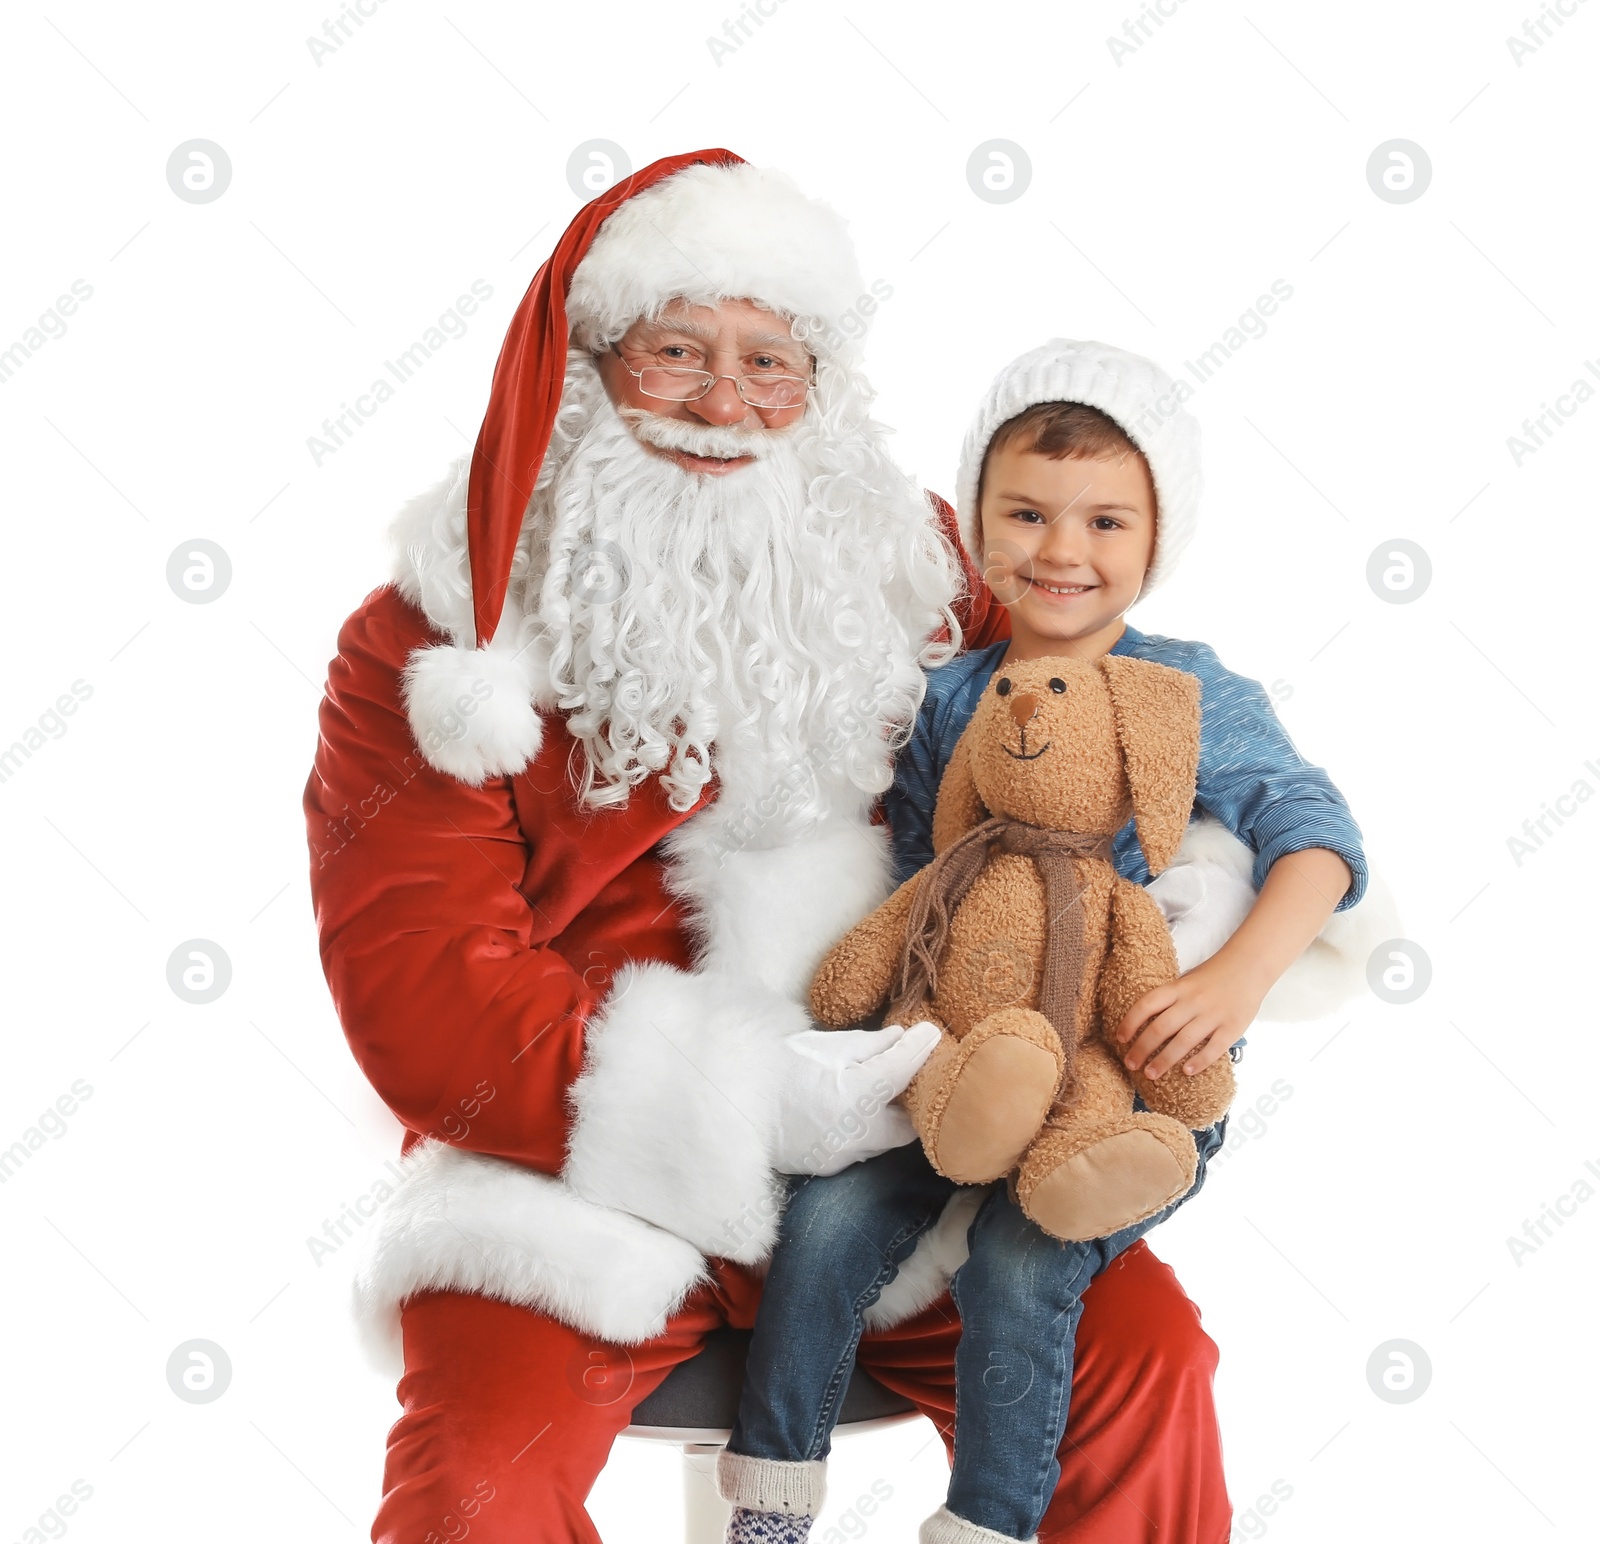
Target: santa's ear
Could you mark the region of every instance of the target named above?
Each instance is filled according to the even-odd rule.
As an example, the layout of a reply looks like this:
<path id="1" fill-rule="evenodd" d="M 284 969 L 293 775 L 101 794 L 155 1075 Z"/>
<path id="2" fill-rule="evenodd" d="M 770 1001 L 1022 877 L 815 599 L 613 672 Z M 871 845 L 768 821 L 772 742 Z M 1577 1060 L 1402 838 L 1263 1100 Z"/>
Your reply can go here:
<path id="1" fill-rule="evenodd" d="M 1159 873 L 1171 863 L 1188 824 L 1195 799 L 1200 727 L 1200 686 L 1195 676 L 1157 663 L 1108 654 L 1099 661 L 1110 691 L 1141 848 L 1152 873 Z"/>
<path id="2" fill-rule="evenodd" d="M 933 847 L 936 855 L 989 816 L 977 791 L 972 772 L 972 754 L 976 739 L 976 717 L 960 735 L 940 783 L 932 823 Z"/>

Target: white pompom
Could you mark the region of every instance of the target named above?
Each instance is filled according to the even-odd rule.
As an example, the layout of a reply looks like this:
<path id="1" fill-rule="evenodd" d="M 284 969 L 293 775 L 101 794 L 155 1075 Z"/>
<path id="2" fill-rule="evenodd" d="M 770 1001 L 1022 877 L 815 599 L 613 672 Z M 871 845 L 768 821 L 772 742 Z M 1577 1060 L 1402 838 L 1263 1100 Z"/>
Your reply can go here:
<path id="1" fill-rule="evenodd" d="M 534 700 L 538 684 L 533 649 L 521 653 L 444 644 L 418 648 L 411 654 L 403 676 L 403 692 L 408 718 L 419 749 L 431 766 L 474 787 L 491 777 L 515 775 L 537 756 L 542 742 L 542 723 Z"/>

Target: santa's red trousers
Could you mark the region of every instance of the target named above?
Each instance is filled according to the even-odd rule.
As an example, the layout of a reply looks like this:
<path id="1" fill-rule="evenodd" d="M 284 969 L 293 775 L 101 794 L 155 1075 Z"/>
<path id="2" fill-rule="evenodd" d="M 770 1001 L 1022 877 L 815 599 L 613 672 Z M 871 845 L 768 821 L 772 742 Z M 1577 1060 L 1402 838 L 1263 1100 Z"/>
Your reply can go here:
<path id="1" fill-rule="evenodd" d="M 599 1537 L 583 1506 L 630 1411 L 719 1324 L 752 1325 L 761 1283 L 745 1271 L 718 1262 L 712 1283 L 697 1292 L 656 1340 L 625 1348 L 601 1342 L 528 1309 L 458 1292 L 416 1295 L 403 1308 L 404 1374 L 397 1393 L 404 1411 L 390 1432 L 382 1505 L 371 1536 L 376 1544 L 444 1544 L 469 1537 L 477 1544 L 593 1544 Z M 1039 1532 L 1040 1544 L 1223 1544 L 1231 1524 L 1211 1389 L 1218 1352 L 1172 1272 L 1139 1241 L 1120 1256 L 1085 1293 L 1059 1485 Z M 954 1418 L 953 1356 L 960 1329 L 948 1297 L 913 1320 L 862 1340 L 858 1361 L 879 1383 L 915 1402 L 951 1446 Z M 662 1497 L 663 1513 L 676 1513 L 677 1498 Z"/>

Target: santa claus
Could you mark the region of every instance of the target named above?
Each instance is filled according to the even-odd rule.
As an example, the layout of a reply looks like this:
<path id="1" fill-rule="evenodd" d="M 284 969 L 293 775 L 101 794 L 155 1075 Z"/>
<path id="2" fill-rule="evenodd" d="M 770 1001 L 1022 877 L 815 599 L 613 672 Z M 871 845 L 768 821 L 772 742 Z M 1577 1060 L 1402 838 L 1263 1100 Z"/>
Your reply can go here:
<path id="1" fill-rule="evenodd" d="M 511 323 L 474 453 L 396 521 L 394 576 L 347 620 L 330 673 L 306 804 L 323 963 L 351 1047 L 379 1095 L 405 1126 L 406 1182 L 386 1210 L 358 1285 L 362 1317 L 377 1339 L 397 1331 L 405 1359 L 374 1541 L 413 1544 L 470 1530 L 485 1544 L 595 1540 L 583 1501 L 632 1409 L 720 1323 L 751 1324 L 788 1172 L 830 1170 L 912 1138 L 894 1099 L 933 1039 L 919 1027 L 823 1034 L 809 1024 L 804 992 L 821 953 L 890 889 L 890 852 L 873 810 L 922 696 L 924 665 L 1007 634 L 1006 616 L 963 561 L 949 507 L 918 492 L 887 456 L 855 350 L 833 323 L 864 291 L 842 222 L 778 174 L 714 149 L 657 162 L 586 205 L 534 281 Z M 1087 1293 L 1060 1484 L 1041 1539 L 1219 1544 L 1229 1525 L 1210 1386 L 1216 1351 L 1170 1271 L 1138 1244 Z M 875 1307 L 859 1363 L 952 1434 L 955 1320 L 943 1287 L 963 1255 L 965 1211 L 960 1197 Z"/>

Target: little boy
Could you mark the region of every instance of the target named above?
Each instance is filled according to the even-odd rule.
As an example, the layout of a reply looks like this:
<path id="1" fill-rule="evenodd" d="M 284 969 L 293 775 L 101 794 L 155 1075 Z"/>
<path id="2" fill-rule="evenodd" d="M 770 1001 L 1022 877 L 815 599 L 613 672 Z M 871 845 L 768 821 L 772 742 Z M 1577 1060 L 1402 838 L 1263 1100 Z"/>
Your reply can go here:
<path id="1" fill-rule="evenodd" d="M 1011 639 L 936 668 L 886 804 L 901 881 L 932 861 L 931 820 L 941 774 L 988 681 L 1002 665 L 1051 656 L 1134 655 L 1193 673 L 1201 684 L 1201 746 L 1196 802 L 1255 851 L 1256 902 L 1241 926 L 1212 958 L 1140 999 L 1113 1032 L 1127 1066 L 1153 1078 L 1192 1075 L 1235 1047 L 1273 983 L 1315 937 L 1333 911 L 1356 903 L 1367 881 L 1359 831 L 1329 778 L 1298 755 L 1259 685 L 1226 670 L 1207 646 L 1138 633 L 1122 620 L 1129 606 L 1170 573 L 1193 531 L 1199 484 L 1198 430 L 1172 381 L 1154 364 L 1106 345 L 1056 340 L 1018 359 L 996 378 L 964 445 L 958 492 L 963 541 L 989 587 L 1010 612 Z M 723 1496 L 734 1504 L 728 1544 L 803 1544 L 822 1500 L 824 1463 L 866 1313 L 957 1188 L 933 1170 L 915 1142 L 830 1177 L 795 1179 L 760 1305 L 738 1420 L 717 1471 Z M 968 1233 L 969 1256 L 949 1284 L 963 1327 L 956 1358 L 956 1447 L 946 1505 L 921 1527 L 921 1544 L 993 1544 L 1033 1540 L 1057 1484 L 1083 1291 L 1113 1259 L 1202 1186 L 1206 1162 L 1222 1142 L 1226 1121 L 1195 1135 L 1201 1162 L 1191 1191 L 1157 1215 L 1100 1241 L 1067 1244 L 1042 1233 L 997 1185 L 982 1202 Z M 1122 876 L 1143 884 L 1151 879 L 1130 820 L 1113 845 Z"/>

